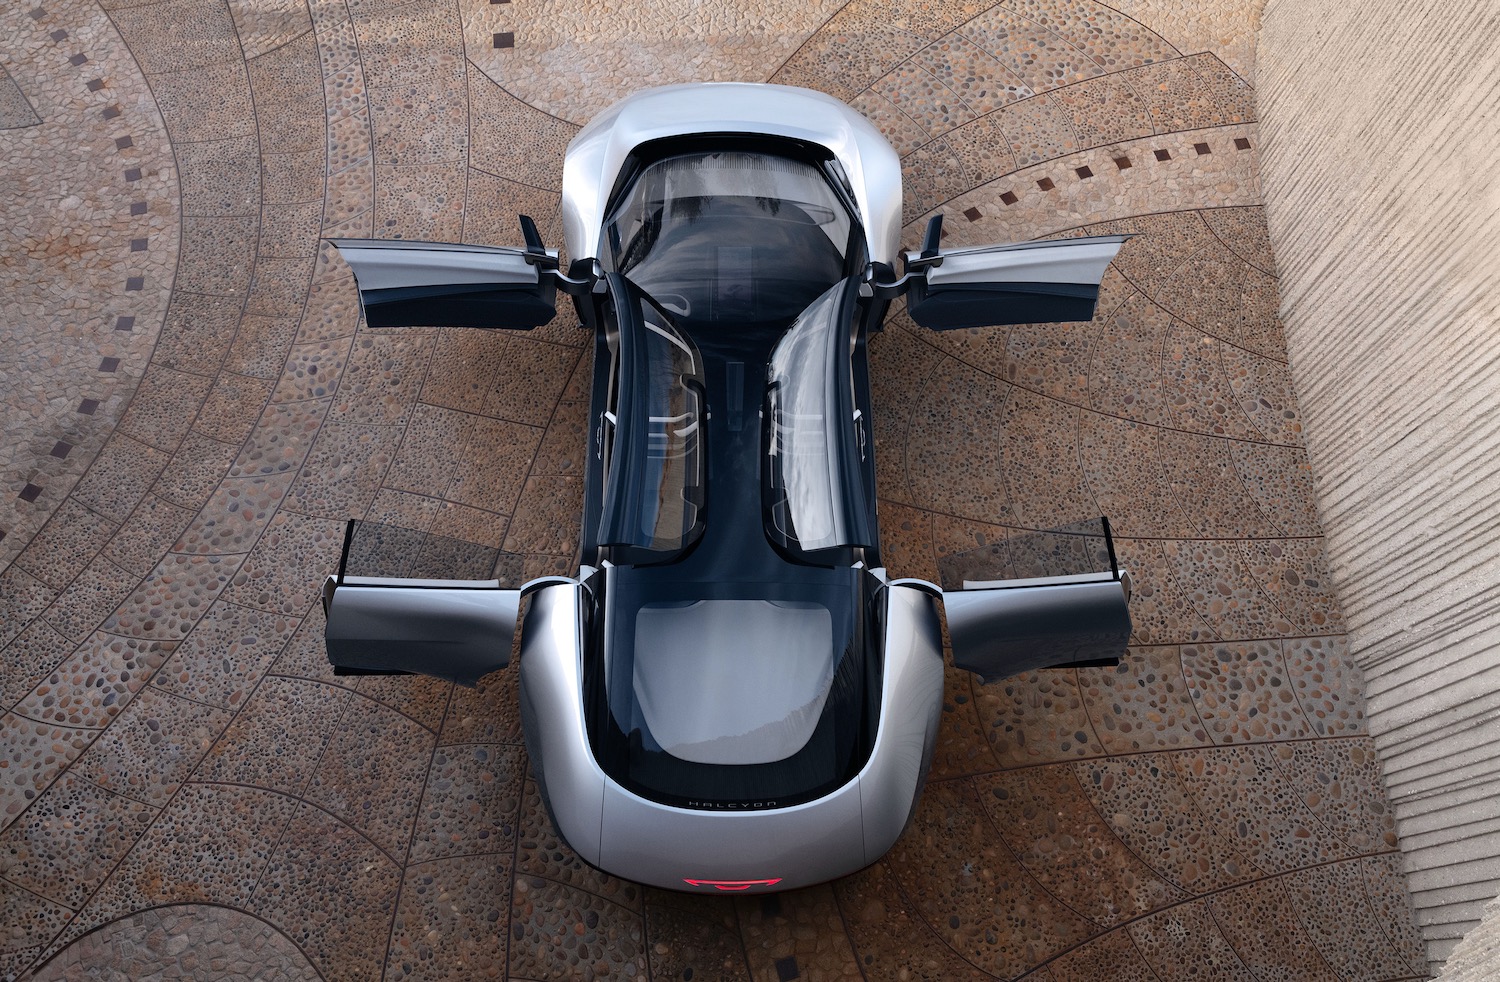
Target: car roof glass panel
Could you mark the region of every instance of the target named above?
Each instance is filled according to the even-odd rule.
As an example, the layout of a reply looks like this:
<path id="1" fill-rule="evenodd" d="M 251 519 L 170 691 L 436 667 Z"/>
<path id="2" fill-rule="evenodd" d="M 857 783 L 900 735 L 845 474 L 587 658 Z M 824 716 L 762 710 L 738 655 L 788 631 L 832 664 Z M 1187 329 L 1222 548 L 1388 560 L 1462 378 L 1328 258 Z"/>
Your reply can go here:
<path id="1" fill-rule="evenodd" d="M 670 309 L 699 320 L 727 324 L 788 320 L 830 285 L 843 278 L 854 224 L 848 207 L 819 166 L 769 153 L 725 151 L 680 154 L 644 166 L 610 218 L 607 228 L 613 266 Z"/>

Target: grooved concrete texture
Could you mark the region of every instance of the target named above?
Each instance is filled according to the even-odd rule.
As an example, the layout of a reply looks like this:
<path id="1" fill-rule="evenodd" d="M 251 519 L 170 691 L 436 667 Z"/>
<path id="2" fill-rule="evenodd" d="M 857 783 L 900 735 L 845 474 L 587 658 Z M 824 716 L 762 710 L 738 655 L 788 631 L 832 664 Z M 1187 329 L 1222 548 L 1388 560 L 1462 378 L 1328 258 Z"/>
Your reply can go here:
<path id="1" fill-rule="evenodd" d="M 1259 59 L 1263 176 L 1292 370 L 1304 419 L 1330 561 L 1349 629 L 1351 648 L 1366 677 L 1371 731 L 1381 751 L 1414 903 L 1432 967 L 1436 968 L 1500 889 L 1500 656 L 1500 613 L 1495 604 L 1500 573 L 1500 440 L 1497 436 L 1500 274 L 1493 247 L 1500 230 L 1500 189 L 1495 170 L 1500 134 L 1491 123 L 1500 106 L 1500 3 L 1415 6 L 1385 1 L 1361 4 L 1272 0 L 1265 12 Z"/>
<path id="2" fill-rule="evenodd" d="M 0 974 L 6 977 L 686 979 L 1402 979 L 1424 974 L 1362 693 L 1327 569 L 1298 402 L 1288 371 L 1260 186 L 1253 0 L 869 0 L 754 3 L 654 0 L 608 6 L 477 0 L 29 0 L 0 5 L 0 168 L 0 372 Z M 910 830 L 883 861 L 841 881 L 771 898 L 696 897 L 643 888 L 588 869 L 555 835 L 530 777 L 517 721 L 514 668 L 469 691 L 423 678 L 335 678 L 324 659 L 317 594 L 351 515 L 463 540 L 511 579 L 567 571 L 577 550 L 590 355 L 569 318 L 532 333 L 368 329 L 348 271 L 322 237 L 371 235 L 514 244 L 522 210 L 556 243 L 561 152 L 579 125 L 620 93 L 645 83 L 714 77 L 806 84 L 845 98 L 884 130 L 903 156 L 908 243 L 939 208 L 953 245 L 1097 232 L 1135 232 L 1110 272 L 1093 322 L 931 335 L 898 313 L 870 344 L 881 525 L 890 568 L 933 579 L 945 558 L 985 547 L 1021 563 L 1027 533 L 1109 513 L 1136 584 L 1132 649 L 1119 669 L 1041 672 L 989 686 L 950 671 L 932 780 Z"/>

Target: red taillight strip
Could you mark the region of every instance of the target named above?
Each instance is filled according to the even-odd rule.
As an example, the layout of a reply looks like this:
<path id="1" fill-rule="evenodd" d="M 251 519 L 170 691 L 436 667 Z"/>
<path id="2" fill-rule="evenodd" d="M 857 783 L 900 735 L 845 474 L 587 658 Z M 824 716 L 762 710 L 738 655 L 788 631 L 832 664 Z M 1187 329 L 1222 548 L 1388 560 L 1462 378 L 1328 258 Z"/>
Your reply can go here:
<path id="1" fill-rule="evenodd" d="M 684 882 L 694 887 L 711 886 L 720 891 L 731 892 L 743 891 L 758 886 L 768 887 L 781 883 L 782 877 L 768 879 L 736 880 L 717 880 L 684 878 Z"/>

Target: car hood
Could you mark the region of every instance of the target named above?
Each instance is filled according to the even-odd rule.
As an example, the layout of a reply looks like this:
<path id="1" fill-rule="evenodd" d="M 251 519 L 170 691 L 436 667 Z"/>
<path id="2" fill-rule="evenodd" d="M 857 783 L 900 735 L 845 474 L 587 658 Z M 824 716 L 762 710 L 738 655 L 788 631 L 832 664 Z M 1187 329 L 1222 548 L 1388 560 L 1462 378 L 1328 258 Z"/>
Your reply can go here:
<path id="1" fill-rule="evenodd" d="M 697 83 L 649 89 L 630 95 L 596 117 L 571 141 L 565 158 L 562 191 L 563 232 L 571 259 L 598 257 L 601 247 L 600 237 L 609 195 L 629 154 L 641 144 L 664 138 L 700 134 L 761 134 L 799 140 L 827 148 L 847 173 L 865 231 L 870 259 L 894 265 L 898 250 L 901 224 L 901 176 L 899 156 L 869 121 L 836 99 L 814 90 L 778 85 L 739 83 Z"/>

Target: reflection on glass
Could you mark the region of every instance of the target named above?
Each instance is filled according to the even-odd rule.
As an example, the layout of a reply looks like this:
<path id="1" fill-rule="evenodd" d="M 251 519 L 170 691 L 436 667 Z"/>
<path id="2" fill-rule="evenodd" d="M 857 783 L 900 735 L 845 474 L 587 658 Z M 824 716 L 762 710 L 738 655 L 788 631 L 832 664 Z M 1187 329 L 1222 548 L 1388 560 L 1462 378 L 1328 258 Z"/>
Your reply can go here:
<path id="1" fill-rule="evenodd" d="M 839 315 L 842 283 L 828 290 L 803 311 L 772 353 L 768 374 L 771 510 L 776 531 L 806 552 L 849 544 L 844 510 L 840 505 L 839 457 L 836 448 L 841 433 L 836 404 L 840 346 L 848 344 L 848 326 Z"/>
<path id="2" fill-rule="evenodd" d="M 841 277 L 853 222 L 825 176 L 812 164 L 763 154 L 726 152 L 682 155 L 655 162 L 644 169 L 607 224 L 615 268 L 678 315 L 724 322 L 788 319 Z"/>

